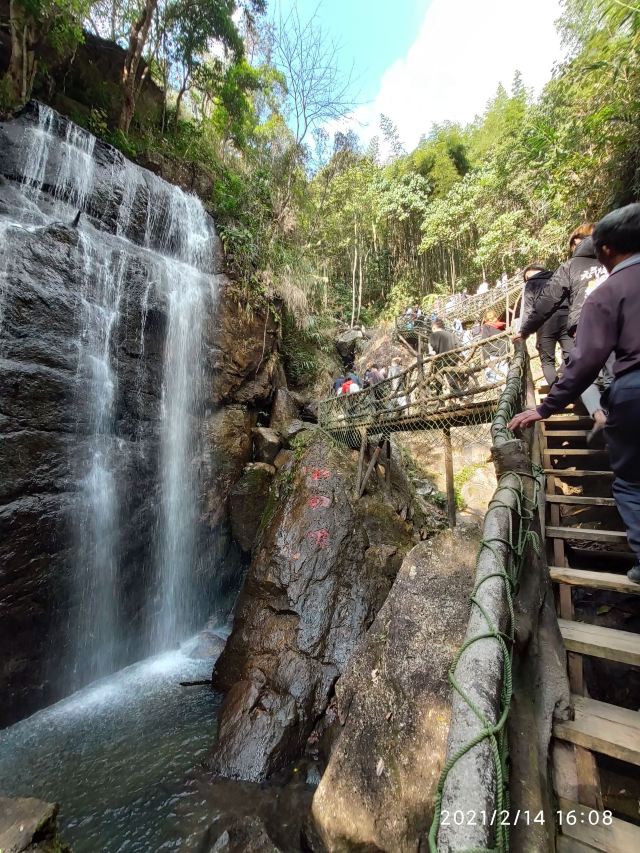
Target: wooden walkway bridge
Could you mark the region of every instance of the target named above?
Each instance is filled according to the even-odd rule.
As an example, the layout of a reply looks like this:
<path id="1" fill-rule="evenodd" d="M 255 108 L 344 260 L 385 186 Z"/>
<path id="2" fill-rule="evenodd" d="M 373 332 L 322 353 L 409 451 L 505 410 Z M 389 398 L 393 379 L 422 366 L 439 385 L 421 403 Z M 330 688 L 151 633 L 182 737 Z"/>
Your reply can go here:
<path id="1" fill-rule="evenodd" d="M 337 440 L 361 452 L 355 493 L 362 495 L 371 474 L 379 462 L 385 467 L 385 479 L 390 478 L 391 456 L 391 435 L 398 432 L 441 431 L 445 455 L 446 485 L 450 524 L 456 524 L 456 508 L 451 430 L 488 424 L 493 420 L 505 384 L 513 347 L 510 334 L 505 332 L 472 343 L 440 355 L 420 356 L 411 367 L 375 385 L 350 395 L 334 396 L 318 403 L 318 419 L 320 426 Z M 371 441 L 377 446 L 371 455 L 369 450 Z"/>

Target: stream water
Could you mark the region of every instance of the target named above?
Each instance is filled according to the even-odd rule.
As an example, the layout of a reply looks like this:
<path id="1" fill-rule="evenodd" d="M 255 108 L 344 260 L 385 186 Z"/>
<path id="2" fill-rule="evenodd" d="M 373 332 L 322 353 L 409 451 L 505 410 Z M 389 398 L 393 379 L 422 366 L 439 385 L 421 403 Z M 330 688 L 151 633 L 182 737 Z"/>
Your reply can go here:
<path id="1" fill-rule="evenodd" d="M 179 849 L 185 838 L 177 814 L 182 800 L 188 795 L 186 781 L 191 769 L 201 760 L 214 741 L 216 714 L 220 699 L 205 686 L 181 687 L 179 681 L 195 681 L 211 677 L 212 660 L 192 660 L 182 651 L 171 651 L 140 662 L 97 682 L 0 733 L 0 792 L 10 796 L 33 796 L 60 803 L 61 834 L 76 853 L 147 853 Z"/>

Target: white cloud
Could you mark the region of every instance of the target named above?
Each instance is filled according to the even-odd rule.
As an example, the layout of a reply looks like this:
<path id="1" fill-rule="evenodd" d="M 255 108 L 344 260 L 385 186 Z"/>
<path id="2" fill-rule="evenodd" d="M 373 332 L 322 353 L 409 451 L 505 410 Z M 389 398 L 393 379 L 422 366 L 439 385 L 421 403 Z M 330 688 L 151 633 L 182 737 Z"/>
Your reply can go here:
<path id="1" fill-rule="evenodd" d="M 406 56 L 396 61 L 383 75 L 379 92 L 373 102 L 357 109 L 353 117 L 362 136 L 368 138 L 377 132 L 380 112 L 388 115 L 397 125 L 402 139 L 408 149 L 414 148 L 423 133 L 428 132 L 432 124 L 446 119 L 464 122 L 471 121 L 477 113 L 481 113 L 501 82 L 509 89 L 516 70 L 521 71 L 526 86 L 538 92 L 549 78 L 554 64 L 562 55 L 560 41 L 553 22 L 560 16 L 560 0 L 448 0 L 432 0 L 420 29 Z"/>

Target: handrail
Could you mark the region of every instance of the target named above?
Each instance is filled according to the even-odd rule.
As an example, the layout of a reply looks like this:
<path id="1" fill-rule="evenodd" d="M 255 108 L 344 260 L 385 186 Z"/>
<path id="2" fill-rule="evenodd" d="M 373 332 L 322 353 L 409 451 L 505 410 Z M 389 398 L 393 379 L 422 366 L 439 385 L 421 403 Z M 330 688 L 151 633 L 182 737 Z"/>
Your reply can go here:
<path id="1" fill-rule="evenodd" d="M 429 853 L 460 853 L 473 850 L 485 853 L 509 853 L 509 824 L 501 819 L 469 822 L 441 821 L 442 813 L 501 815 L 509 812 L 507 721 L 512 697 L 512 662 L 515 631 L 514 602 L 520 571 L 529 549 L 538 545 L 531 528 L 537 509 L 537 492 L 540 486 L 540 472 L 533 468 L 523 443 L 516 440 L 506 427 L 510 418 L 522 408 L 527 358 L 526 349 L 520 341 L 515 349 L 505 387 L 492 426 L 493 454 L 499 480 L 485 518 L 474 587 L 471 597 L 472 609 L 464 642 L 454 659 L 449 675 L 454 694 L 447 757 L 436 791 L 434 816 L 429 835 Z"/>

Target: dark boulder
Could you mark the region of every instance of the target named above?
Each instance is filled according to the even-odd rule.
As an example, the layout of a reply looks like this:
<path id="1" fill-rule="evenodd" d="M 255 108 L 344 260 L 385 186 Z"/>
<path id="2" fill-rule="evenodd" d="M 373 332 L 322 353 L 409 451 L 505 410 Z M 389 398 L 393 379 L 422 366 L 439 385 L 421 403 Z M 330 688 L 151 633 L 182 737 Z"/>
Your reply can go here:
<path id="1" fill-rule="evenodd" d="M 59 836 L 57 823 L 58 805 L 49 803 L 33 798 L 8 798 L 0 796 L 0 850 L 4 853 L 71 853 L 71 848 L 62 842 Z"/>
<path id="2" fill-rule="evenodd" d="M 352 363 L 356 355 L 358 343 L 364 339 L 364 335 L 362 331 L 358 329 L 349 329 L 341 334 L 335 341 L 336 349 L 343 360 L 347 363 Z"/>
<path id="3" fill-rule="evenodd" d="M 269 427 L 279 432 L 291 421 L 299 417 L 300 410 L 300 406 L 293 395 L 285 388 L 279 388 L 275 393 L 271 411 Z"/>
<path id="4" fill-rule="evenodd" d="M 255 461 L 272 465 L 282 446 L 282 441 L 280 435 L 273 429 L 262 427 L 257 427 L 252 430 L 253 441 L 254 457 Z"/>
<path id="5" fill-rule="evenodd" d="M 266 507 L 273 475 L 268 466 L 259 464 L 251 464 L 246 467 L 242 476 L 232 489 L 229 498 L 229 510 L 232 534 L 240 547 L 245 553 L 250 553 L 253 547 L 263 513 Z"/>

